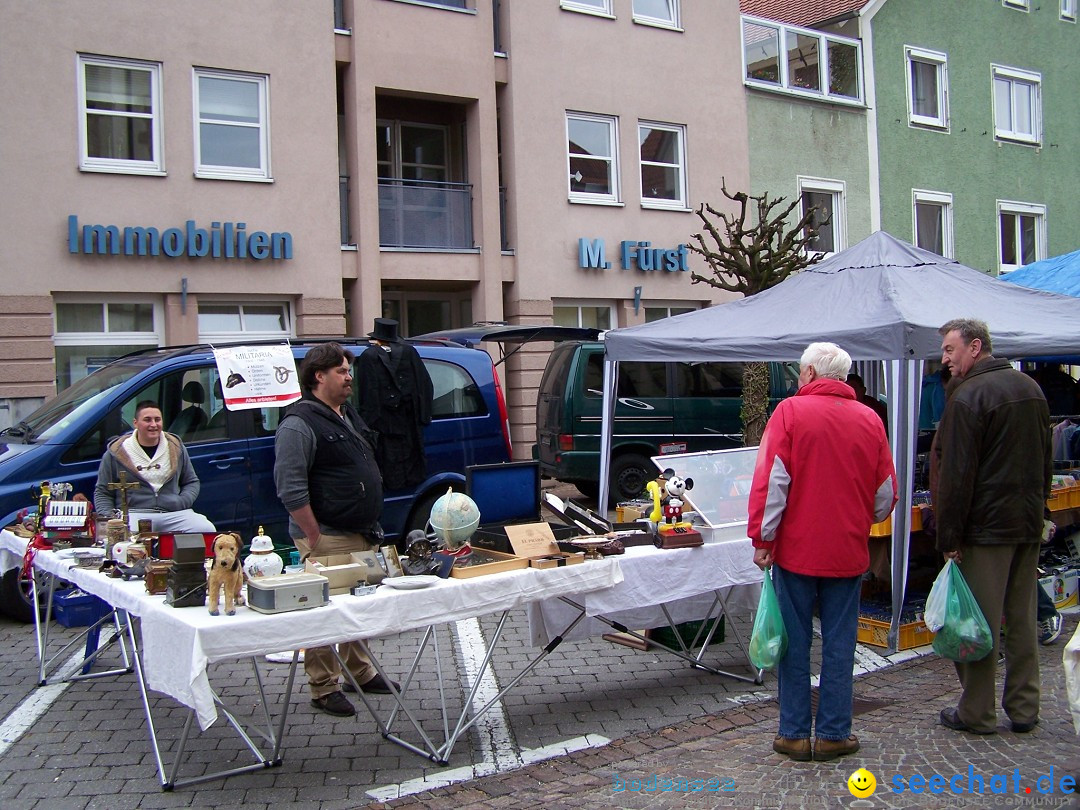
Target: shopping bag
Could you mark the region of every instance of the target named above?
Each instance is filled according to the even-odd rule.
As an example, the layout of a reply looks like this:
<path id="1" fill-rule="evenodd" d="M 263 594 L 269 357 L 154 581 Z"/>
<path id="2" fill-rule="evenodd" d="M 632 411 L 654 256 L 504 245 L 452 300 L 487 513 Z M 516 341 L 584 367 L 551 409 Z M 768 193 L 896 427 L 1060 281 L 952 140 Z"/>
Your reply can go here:
<path id="1" fill-rule="evenodd" d="M 949 570 L 946 592 L 944 620 L 933 641 L 933 648 L 940 656 L 959 662 L 974 662 L 985 658 L 993 648 L 993 640 L 988 623 L 965 580 L 957 564 L 945 567 Z"/>
<path id="2" fill-rule="evenodd" d="M 754 666 L 760 669 L 773 669 L 783 656 L 787 646 L 787 636 L 771 576 L 771 565 L 765 571 L 761 594 L 749 645 L 749 657 Z"/>
<path id="3" fill-rule="evenodd" d="M 935 579 L 925 604 L 923 619 L 926 626 L 930 631 L 936 633 L 944 625 L 948 594 L 948 587 L 952 569 L 955 565 L 954 559 L 949 558 Z"/>

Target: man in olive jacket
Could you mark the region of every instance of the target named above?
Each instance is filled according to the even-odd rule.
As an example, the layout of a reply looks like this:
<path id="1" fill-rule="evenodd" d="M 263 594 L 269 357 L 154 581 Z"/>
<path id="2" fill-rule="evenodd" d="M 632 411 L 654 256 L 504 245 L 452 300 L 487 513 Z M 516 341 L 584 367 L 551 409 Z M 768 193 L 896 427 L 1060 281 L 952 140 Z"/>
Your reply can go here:
<path id="1" fill-rule="evenodd" d="M 949 398 L 939 429 L 940 466 L 934 511 L 937 522 L 937 548 L 956 561 L 985 617 L 995 643 L 992 652 L 980 661 L 955 664 L 963 691 L 957 707 L 941 710 L 941 723 L 951 729 L 990 735 L 996 731 L 995 681 L 1002 616 L 1005 621 L 1005 679 L 1002 705 L 1016 733 L 1030 732 L 1038 723 L 1040 691 L 1036 625 L 1037 566 L 1046 501 L 1050 493 L 1052 461 L 1048 404 L 1038 385 L 1006 360 L 993 357 L 990 335 L 985 322 L 958 318 L 942 325 L 942 361 L 960 381 Z"/>

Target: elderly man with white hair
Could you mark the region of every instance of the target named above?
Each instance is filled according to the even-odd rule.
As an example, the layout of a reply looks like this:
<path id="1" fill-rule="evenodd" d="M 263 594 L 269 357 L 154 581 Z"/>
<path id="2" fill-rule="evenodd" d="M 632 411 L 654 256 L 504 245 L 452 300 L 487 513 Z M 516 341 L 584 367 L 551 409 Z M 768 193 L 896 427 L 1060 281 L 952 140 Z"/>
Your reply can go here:
<path id="1" fill-rule="evenodd" d="M 886 518 L 897 501 L 895 472 L 884 427 L 876 414 L 856 400 L 854 390 L 844 382 L 852 364 L 849 354 L 833 343 L 812 343 L 800 359 L 799 388 L 796 395 L 781 402 L 769 420 L 759 449 L 750 497 L 748 532 L 755 548 L 754 563 L 771 572 L 788 638 L 788 647 L 778 666 L 780 717 L 773 750 L 799 761 L 827 761 L 859 751 L 859 740 L 851 733 L 854 651 L 862 576 L 869 567 L 868 539 L 871 525 Z M 822 652 L 817 718 L 811 717 L 810 656 L 815 605 L 820 616 Z M 815 739 L 811 748 L 812 719 Z"/>

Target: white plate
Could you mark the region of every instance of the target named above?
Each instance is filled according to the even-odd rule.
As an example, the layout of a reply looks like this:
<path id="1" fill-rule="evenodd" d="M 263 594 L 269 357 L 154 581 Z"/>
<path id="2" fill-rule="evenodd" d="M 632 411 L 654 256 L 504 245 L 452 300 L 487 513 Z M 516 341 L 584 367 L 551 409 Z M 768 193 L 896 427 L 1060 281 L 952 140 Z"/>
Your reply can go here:
<path id="1" fill-rule="evenodd" d="M 381 585 L 396 589 L 402 589 L 407 590 L 423 588 L 436 584 L 440 581 L 440 577 L 429 575 L 414 575 L 408 576 L 397 577 L 382 579 Z"/>

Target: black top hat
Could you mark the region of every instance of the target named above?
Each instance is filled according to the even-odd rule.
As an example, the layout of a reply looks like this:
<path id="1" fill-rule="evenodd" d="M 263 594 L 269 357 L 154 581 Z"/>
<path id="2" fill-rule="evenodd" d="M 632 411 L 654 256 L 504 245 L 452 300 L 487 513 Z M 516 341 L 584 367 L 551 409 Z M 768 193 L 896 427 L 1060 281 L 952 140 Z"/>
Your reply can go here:
<path id="1" fill-rule="evenodd" d="M 374 330 L 368 333 L 368 337 L 375 340 L 386 342 L 399 342 L 398 327 L 398 321 L 386 318 L 376 318 L 374 321 Z"/>

